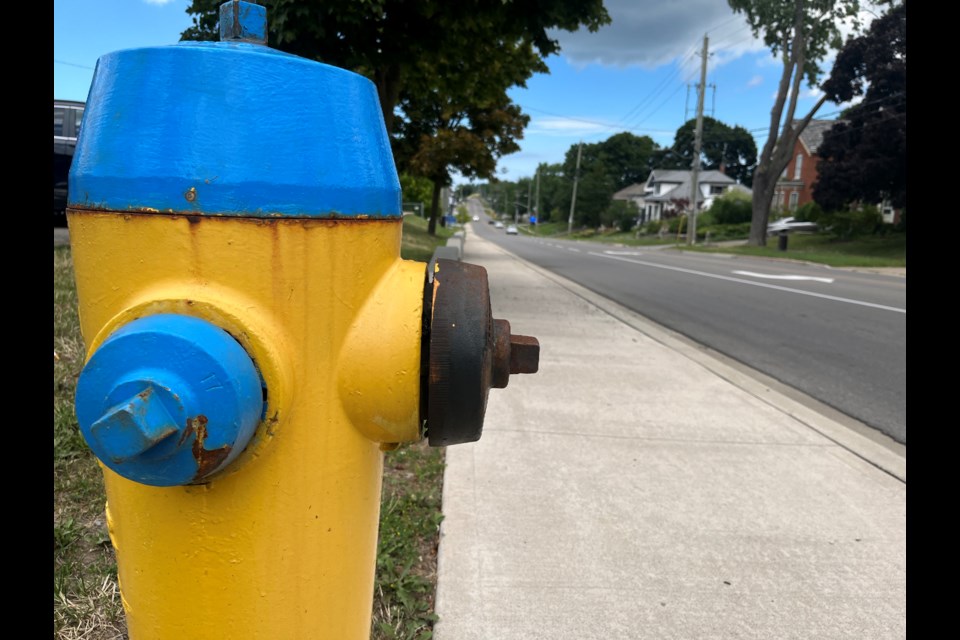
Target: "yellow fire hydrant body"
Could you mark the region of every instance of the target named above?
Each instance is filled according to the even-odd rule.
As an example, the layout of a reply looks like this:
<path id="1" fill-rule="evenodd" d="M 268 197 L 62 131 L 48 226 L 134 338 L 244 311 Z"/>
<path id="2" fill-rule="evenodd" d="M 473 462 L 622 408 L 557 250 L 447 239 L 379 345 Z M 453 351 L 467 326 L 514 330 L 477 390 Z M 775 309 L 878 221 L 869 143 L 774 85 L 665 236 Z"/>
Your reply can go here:
<path id="1" fill-rule="evenodd" d="M 400 260 L 402 217 L 399 185 L 374 86 L 361 76 L 268 49 L 261 44 L 266 25 L 262 7 L 228 1 L 221 31 L 235 29 L 218 43 L 190 43 L 117 52 L 99 59 L 71 177 L 68 219 L 88 363 L 78 386 L 78 415 L 82 431 L 104 465 L 108 528 L 117 553 L 119 581 L 131 639 L 282 638 L 341 639 L 369 637 L 384 447 L 421 438 L 420 385 L 425 264 Z M 246 418 L 221 418 L 218 422 L 246 422 L 248 434 L 211 446 L 221 409 L 204 406 L 232 374 L 215 368 L 190 382 L 191 368 L 208 366 L 202 339 L 173 335 L 197 320 L 250 362 L 258 398 L 242 392 Z M 153 319 L 172 319 L 175 329 L 153 328 L 119 340 L 125 329 Z M 151 363 L 131 363 L 140 352 L 153 354 Z M 191 467 L 187 476 L 172 476 L 176 465 Z M 158 363 L 156 353 L 176 361 Z"/>
<path id="2" fill-rule="evenodd" d="M 258 220 L 149 214 L 131 215 L 71 210 L 69 219 L 83 331 L 91 353 L 118 327 L 142 315 L 161 313 L 187 314 L 208 320 L 234 335 L 257 362 L 267 390 L 266 416 L 244 453 L 227 469 L 203 484 L 157 488 L 129 480 L 105 468 L 108 526 L 118 557 L 119 577 L 131 638 L 360 638 L 369 636 L 382 466 L 380 443 L 418 440 L 420 337 L 424 264 L 399 260 L 401 224 L 397 219 L 345 221 L 272 219 Z"/>
<path id="3" fill-rule="evenodd" d="M 231 0 L 220 7 L 221 42 L 134 49 L 109 54 L 98 61 L 70 174 L 67 214 L 87 360 L 77 384 L 76 410 L 80 430 L 104 469 L 109 533 L 117 555 L 120 588 L 131 640 L 360 639 L 370 633 L 384 449 L 426 437 L 436 447 L 479 439 L 489 388 L 506 386 L 510 374 L 536 372 L 540 347 L 535 338 L 511 335 L 508 321 L 492 319 L 485 270 L 455 261 L 413 262 L 400 259 L 402 221 L 399 183 L 375 88 L 359 75 L 266 48 L 266 14 L 262 6 Z"/>

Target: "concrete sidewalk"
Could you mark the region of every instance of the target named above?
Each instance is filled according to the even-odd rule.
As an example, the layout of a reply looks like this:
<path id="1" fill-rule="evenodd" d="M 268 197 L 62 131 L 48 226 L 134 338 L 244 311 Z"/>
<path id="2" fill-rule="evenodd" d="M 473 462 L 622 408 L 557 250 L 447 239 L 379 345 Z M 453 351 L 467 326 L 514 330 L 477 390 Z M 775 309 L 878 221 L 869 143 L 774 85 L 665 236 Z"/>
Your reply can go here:
<path id="1" fill-rule="evenodd" d="M 510 320 L 514 332 L 538 337 L 542 346 L 539 374 L 512 377 L 507 389 L 491 391 L 481 441 L 447 448 L 444 485 L 435 635 L 438 640 L 753 638 L 757 639 L 904 638 L 906 633 L 906 450 L 854 431 L 665 329 L 570 282 L 520 260 L 470 233 L 464 259 L 488 269 L 494 317 Z"/>

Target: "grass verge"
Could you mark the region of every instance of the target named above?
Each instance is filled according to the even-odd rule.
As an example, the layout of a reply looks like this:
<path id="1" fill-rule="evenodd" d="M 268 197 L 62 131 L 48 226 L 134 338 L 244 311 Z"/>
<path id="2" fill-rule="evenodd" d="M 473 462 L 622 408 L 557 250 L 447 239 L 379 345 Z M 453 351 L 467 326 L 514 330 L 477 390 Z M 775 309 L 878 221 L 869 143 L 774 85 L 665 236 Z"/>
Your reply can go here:
<path id="1" fill-rule="evenodd" d="M 826 234 L 791 234 L 788 239 L 787 251 L 778 250 L 778 241 L 776 237 L 769 239 L 767 247 L 755 247 L 743 245 L 720 247 L 702 246 L 688 247 L 684 245 L 682 249 L 704 252 L 730 253 L 740 255 L 796 260 L 817 263 L 837 267 L 906 267 L 906 233 L 891 233 L 884 235 L 858 237 L 851 240 L 840 240 Z"/>
<path id="2" fill-rule="evenodd" d="M 60 640 L 125 640 L 127 635 L 117 581 L 116 559 L 106 529 L 104 511 L 105 495 L 101 470 L 79 432 L 74 409 L 76 382 L 85 360 L 85 348 L 80 334 L 73 266 L 69 247 L 54 247 L 54 364 L 53 368 L 54 496 L 54 637 Z M 387 453 L 385 457 L 371 635 L 374 640 L 426 640 L 432 637 L 437 552 L 441 514 L 441 497 L 444 450 L 414 442 Z M 402 258 L 428 261 L 435 246 L 444 244 L 453 231 L 438 227 L 436 237 L 427 234 L 427 221 L 409 215 L 404 220 Z"/>

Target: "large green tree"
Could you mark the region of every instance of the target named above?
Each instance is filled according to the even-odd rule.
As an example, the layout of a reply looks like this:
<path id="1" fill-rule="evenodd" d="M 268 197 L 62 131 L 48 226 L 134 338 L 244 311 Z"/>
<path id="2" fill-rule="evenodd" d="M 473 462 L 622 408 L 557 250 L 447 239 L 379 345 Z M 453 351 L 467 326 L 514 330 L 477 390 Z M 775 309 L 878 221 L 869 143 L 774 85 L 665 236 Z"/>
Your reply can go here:
<path id="1" fill-rule="evenodd" d="M 867 33 L 848 42 L 837 56 L 829 79 L 822 87 L 832 102 L 843 103 L 862 95 L 862 101 L 846 110 L 841 121 L 835 124 L 825 136 L 819 148 L 818 178 L 813 193 L 815 201 L 827 210 L 838 210 L 854 202 L 878 203 L 885 199 L 898 208 L 906 207 L 906 7 L 900 4 L 873 22 Z"/>
<path id="2" fill-rule="evenodd" d="M 776 97 L 770 114 L 769 134 L 760 154 L 753 178 L 753 208 L 749 244 L 764 247 L 772 200 L 778 179 L 789 162 L 798 137 L 828 97 L 823 95 L 805 116 L 797 117 L 797 105 L 803 80 L 810 86 L 816 86 L 821 72 L 820 63 L 831 49 L 838 50 L 842 47 L 841 23 L 845 18 L 855 23 L 860 7 L 860 0 L 727 0 L 733 11 L 744 14 L 755 36 L 761 37 L 774 54 L 781 56 L 782 70 Z"/>
<path id="3" fill-rule="evenodd" d="M 701 145 L 701 168 L 709 170 L 719 170 L 722 165 L 726 174 L 740 183 L 748 186 L 752 185 L 753 171 L 757 161 L 757 147 L 752 135 L 743 127 L 738 125 L 732 127 L 709 116 L 704 116 L 702 124 Z M 670 162 L 679 166 L 661 167 L 690 169 L 692 165 L 696 124 L 696 119 L 690 119 L 677 130 Z"/>
<path id="4" fill-rule="evenodd" d="M 610 20 L 601 0 L 514 0 L 505 3 L 486 0 L 274 0 L 268 4 L 269 43 L 277 49 L 362 73 L 376 84 L 387 130 L 392 136 L 395 158 L 400 169 L 431 179 L 434 184 L 429 231 L 435 233 L 441 187 L 449 185 L 451 167 L 467 177 L 492 177 L 498 157 L 516 150 L 528 119 L 506 95 L 507 88 L 523 85 L 534 72 L 548 72 L 543 58 L 559 51 L 559 43 L 548 34 L 551 29 L 574 30 L 584 26 L 593 31 Z M 183 33 L 184 39 L 214 39 L 220 0 L 194 0 L 187 11 L 194 15 L 194 26 Z"/>
<path id="5" fill-rule="evenodd" d="M 403 89 L 422 63 L 458 57 L 482 40 L 493 40 L 512 44 L 522 42 L 530 44 L 542 59 L 559 52 L 559 43 L 550 35 L 554 29 L 572 31 L 582 27 L 594 30 L 611 21 L 602 0 L 460 0 L 453 2 L 446 0 L 269 0 L 264 2 L 268 10 L 268 44 L 280 50 L 358 72 L 368 77 L 376 84 L 388 132 L 392 132 L 395 113 Z M 217 39 L 218 9 L 223 0 L 193 0 L 186 11 L 193 16 L 193 25 L 182 34 L 188 40 L 213 40 Z"/>
<path id="6" fill-rule="evenodd" d="M 627 131 L 613 135 L 599 144 L 598 153 L 612 182 L 614 192 L 634 184 L 645 182 L 650 172 L 650 159 L 656 147 L 656 143 L 648 136 L 637 136 Z"/>

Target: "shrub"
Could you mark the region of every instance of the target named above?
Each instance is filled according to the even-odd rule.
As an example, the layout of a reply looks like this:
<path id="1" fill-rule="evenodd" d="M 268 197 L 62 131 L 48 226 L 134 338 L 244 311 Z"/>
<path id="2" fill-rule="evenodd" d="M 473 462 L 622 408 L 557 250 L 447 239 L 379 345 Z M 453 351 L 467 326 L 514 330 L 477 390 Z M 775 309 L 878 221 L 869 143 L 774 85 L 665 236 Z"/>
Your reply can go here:
<path id="1" fill-rule="evenodd" d="M 742 191 L 736 190 L 729 190 L 716 198 L 713 202 L 709 211 L 717 224 L 733 224 L 750 222 L 752 217 L 752 196 Z"/>
<path id="2" fill-rule="evenodd" d="M 745 223 L 703 226 L 703 227 L 698 226 L 698 238 L 705 237 L 709 232 L 711 241 L 718 241 L 748 238 L 750 229 L 750 222 Z"/>
<path id="3" fill-rule="evenodd" d="M 615 227 L 624 232 L 630 231 L 635 224 L 639 214 L 638 208 L 633 201 L 615 200 L 610 205 L 605 211 L 601 213 L 600 220 L 603 225 L 607 227 Z"/>
<path id="4" fill-rule="evenodd" d="M 876 206 L 866 205 L 857 209 L 835 212 L 825 212 L 818 218 L 818 225 L 823 229 L 842 240 L 848 240 L 858 236 L 876 233 L 883 226 L 882 215 Z"/>
<path id="5" fill-rule="evenodd" d="M 685 231 L 687 227 L 685 215 L 677 215 L 679 216 L 672 217 L 666 220 L 668 227 L 668 232 L 672 234 L 677 234 L 681 229 L 681 224 L 684 231 Z"/>
<path id="6" fill-rule="evenodd" d="M 824 213 L 822 208 L 815 202 L 811 201 L 802 205 L 795 211 L 794 216 L 798 221 L 818 222 Z"/>

